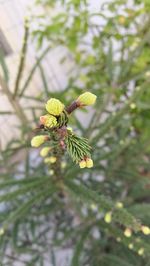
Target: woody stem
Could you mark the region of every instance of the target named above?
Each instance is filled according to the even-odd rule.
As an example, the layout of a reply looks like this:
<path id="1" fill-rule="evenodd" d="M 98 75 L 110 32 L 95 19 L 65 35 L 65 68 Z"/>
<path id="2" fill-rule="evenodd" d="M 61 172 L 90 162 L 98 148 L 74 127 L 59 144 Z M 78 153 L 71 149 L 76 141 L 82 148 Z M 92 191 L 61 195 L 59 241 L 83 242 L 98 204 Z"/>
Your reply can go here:
<path id="1" fill-rule="evenodd" d="M 75 101 L 71 103 L 72 104 L 67 107 L 66 108 L 67 113 L 70 114 L 76 109 L 80 106 L 79 105 L 78 102 Z"/>

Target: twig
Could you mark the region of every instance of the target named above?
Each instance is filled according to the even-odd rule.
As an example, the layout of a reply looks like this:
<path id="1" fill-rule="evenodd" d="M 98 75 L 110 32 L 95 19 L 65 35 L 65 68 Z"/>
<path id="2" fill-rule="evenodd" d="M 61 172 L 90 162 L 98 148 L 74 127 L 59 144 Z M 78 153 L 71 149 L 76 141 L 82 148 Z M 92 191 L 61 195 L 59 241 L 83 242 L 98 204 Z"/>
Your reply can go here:
<path id="1" fill-rule="evenodd" d="M 15 112 L 23 125 L 26 125 L 28 122 L 27 118 L 22 108 L 17 100 L 13 98 L 13 96 L 8 87 L 6 83 L 0 75 L 0 86 L 7 97 L 10 103 L 15 111 Z"/>
<path id="2" fill-rule="evenodd" d="M 19 65 L 18 72 L 16 78 L 14 90 L 13 98 L 15 98 L 18 92 L 20 83 L 22 76 L 24 68 L 26 56 L 27 51 L 27 47 L 29 34 L 29 23 L 28 19 L 25 20 L 24 29 L 24 35 L 22 47 L 21 52 Z"/>
<path id="3" fill-rule="evenodd" d="M 49 51 L 51 48 L 51 46 L 48 46 L 43 52 L 39 58 L 37 60 L 35 64 L 32 69 L 31 68 L 30 74 L 24 84 L 22 88 L 20 94 L 19 92 L 19 96 L 20 98 L 23 94 L 25 90 L 29 84 L 32 78 L 34 73 L 42 60 Z"/>

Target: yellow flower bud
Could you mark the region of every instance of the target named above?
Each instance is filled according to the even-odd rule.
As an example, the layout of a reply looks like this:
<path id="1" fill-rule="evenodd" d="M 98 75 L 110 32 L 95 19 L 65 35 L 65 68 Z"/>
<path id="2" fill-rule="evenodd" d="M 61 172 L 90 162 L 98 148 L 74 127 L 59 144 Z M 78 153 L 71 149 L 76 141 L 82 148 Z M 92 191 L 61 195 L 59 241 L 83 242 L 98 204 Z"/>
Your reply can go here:
<path id="1" fill-rule="evenodd" d="M 52 170 L 49 170 L 49 174 L 52 175 L 54 174 L 54 170 L 50 169 Z"/>
<path id="2" fill-rule="evenodd" d="M 5 232 L 5 231 L 2 227 L 0 230 L 0 236 L 2 236 Z"/>
<path id="3" fill-rule="evenodd" d="M 89 92 L 86 92 L 82 94 L 77 98 L 76 102 L 80 105 L 78 106 L 82 106 L 93 105 L 95 102 L 97 97 L 96 95 Z"/>
<path id="4" fill-rule="evenodd" d="M 44 162 L 47 163 L 52 163 L 52 164 L 56 162 L 57 158 L 53 156 L 50 157 L 46 158 L 45 158 Z"/>
<path id="5" fill-rule="evenodd" d="M 56 117 L 55 117 L 51 115 L 48 114 L 40 117 L 40 122 L 45 126 L 50 128 L 56 126 L 57 125 L 57 121 Z"/>
<path id="6" fill-rule="evenodd" d="M 86 161 L 84 160 L 80 161 L 79 164 L 80 168 L 85 168 L 86 166 Z"/>
<path id="7" fill-rule="evenodd" d="M 58 99 L 52 98 L 51 99 L 47 101 L 46 105 L 46 109 L 51 115 L 58 116 L 63 112 L 64 108 L 64 104 L 61 103 Z"/>
<path id="8" fill-rule="evenodd" d="M 116 238 L 117 242 L 121 242 L 121 238 L 119 237 Z"/>
<path id="9" fill-rule="evenodd" d="M 128 246 L 130 250 L 131 249 L 132 250 L 134 246 L 133 245 L 131 242 Z"/>
<path id="10" fill-rule="evenodd" d="M 138 253 L 141 257 L 144 253 L 144 248 L 140 248 L 138 251 Z"/>
<path id="11" fill-rule="evenodd" d="M 150 71 L 147 71 L 145 74 L 146 77 L 150 77 Z"/>
<path id="12" fill-rule="evenodd" d="M 89 158 L 87 158 L 86 161 L 86 167 L 88 168 L 92 168 L 93 166 L 93 160 Z"/>
<path id="13" fill-rule="evenodd" d="M 73 130 L 72 127 L 67 127 L 67 131 L 68 129 L 72 134 Z"/>
<path id="14" fill-rule="evenodd" d="M 117 202 L 116 205 L 116 207 L 120 209 L 121 208 L 123 208 L 123 203 L 121 202 Z"/>
<path id="15" fill-rule="evenodd" d="M 90 206 L 90 207 L 93 211 L 97 211 L 98 210 L 98 206 L 94 203 L 93 202 Z"/>
<path id="16" fill-rule="evenodd" d="M 40 155 L 43 157 L 47 156 L 51 148 L 49 147 L 45 147 L 41 149 L 43 150 L 40 151 Z"/>
<path id="17" fill-rule="evenodd" d="M 147 226 L 141 226 L 141 232 L 142 230 L 143 234 L 148 235 L 150 234 L 150 228 Z"/>
<path id="18" fill-rule="evenodd" d="M 61 164 L 61 168 L 64 169 L 66 166 L 66 162 L 62 162 Z"/>
<path id="19" fill-rule="evenodd" d="M 124 235 L 129 238 L 130 236 L 131 238 L 132 232 L 130 228 L 126 228 L 124 232 Z"/>
<path id="20" fill-rule="evenodd" d="M 135 103 L 131 103 L 130 106 L 131 109 L 135 109 L 136 108 L 136 104 Z"/>
<path id="21" fill-rule="evenodd" d="M 107 212 L 105 215 L 104 220 L 106 223 L 111 223 L 112 219 L 112 213 L 111 212 Z"/>
<path id="22" fill-rule="evenodd" d="M 43 135 L 38 135 L 40 136 L 36 136 L 32 138 L 31 142 L 31 146 L 34 147 L 38 147 L 44 143 L 47 139 L 47 136 Z"/>
<path id="23" fill-rule="evenodd" d="M 49 163 L 49 158 L 45 158 L 44 161 L 44 163 Z"/>
<path id="24" fill-rule="evenodd" d="M 141 237 L 140 239 L 139 237 L 134 240 L 138 243 L 142 242 L 141 241 Z"/>

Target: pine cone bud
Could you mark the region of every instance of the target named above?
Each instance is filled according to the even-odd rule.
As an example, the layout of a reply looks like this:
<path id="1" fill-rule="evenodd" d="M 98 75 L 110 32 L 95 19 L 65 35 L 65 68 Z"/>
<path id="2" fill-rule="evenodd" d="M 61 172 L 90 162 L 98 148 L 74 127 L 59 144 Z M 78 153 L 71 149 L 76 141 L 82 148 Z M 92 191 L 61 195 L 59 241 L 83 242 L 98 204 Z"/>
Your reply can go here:
<path id="1" fill-rule="evenodd" d="M 93 160 L 91 158 L 87 158 L 86 161 L 86 167 L 88 168 L 92 168 L 93 166 Z"/>
<path id="2" fill-rule="evenodd" d="M 52 156 L 48 158 L 45 158 L 44 162 L 47 163 L 52 163 L 52 164 L 56 162 L 57 158 L 53 156 Z"/>
<path id="3" fill-rule="evenodd" d="M 84 92 L 86 93 L 81 94 L 77 99 L 76 101 L 79 107 L 80 106 L 84 106 L 93 105 L 95 102 L 97 97 L 96 95 L 89 92 Z"/>
<path id="4" fill-rule="evenodd" d="M 111 212 L 107 212 L 105 215 L 104 219 L 106 223 L 111 223 L 112 219 L 112 213 Z"/>
<path id="5" fill-rule="evenodd" d="M 57 126 L 57 121 L 56 117 L 55 117 L 51 115 L 48 114 L 40 117 L 40 122 L 45 126 L 49 128 L 51 128 L 55 126 Z"/>
<path id="6" fill-rule="evenodd" d="M 36 136 L 32 138 L 31 142 L 31 146 L 34 147 L 39 147 L 41 145 L 47 140 L 48 136 L 42 135 L 38 135 L 40 136 Z"/>
<path id="7" fill-rule="evenodd" d="M 80 161 L 79 164 L 80 168 L 85 168 L 86 166 L 86 161 L 84 160 Z"/>
<path id="8" fill-rule="evenodd" d="M 51 149 L 50 147 L 46 147 L 42 148 L 42 150 L 40 151 L 40 155 L 43 157 L 47 156 L 49 152 Z"/>
<path id="9" fill-rule="evenodd" d="M 47 101 L 46 105 L 46 109 L 51 115 L 58 116 L 63 112 L 64 108 L 64 104 L 61 103 L 58 99 L 52 98 L 51 99 Z"/>
<path id="10" fill-rule="evenodd" d="M 130 228 L 126 228 L 124 232 L 124 235 L 129 238 L 130 236 L 131 238 L 132 232 Z"/>
<path id="11" fill-rule="evenodd" d="M 150 228 L 147 226 L 141 226 L 141 232 L 142 230 L 143 234 L 148 235 L 150 234 Z"/>
<path id="12" fill-rule="evenodd" d="M 138 251 L 138 253 L 141 257 L 144 253 L 144 248 L 140 248 Z"/>

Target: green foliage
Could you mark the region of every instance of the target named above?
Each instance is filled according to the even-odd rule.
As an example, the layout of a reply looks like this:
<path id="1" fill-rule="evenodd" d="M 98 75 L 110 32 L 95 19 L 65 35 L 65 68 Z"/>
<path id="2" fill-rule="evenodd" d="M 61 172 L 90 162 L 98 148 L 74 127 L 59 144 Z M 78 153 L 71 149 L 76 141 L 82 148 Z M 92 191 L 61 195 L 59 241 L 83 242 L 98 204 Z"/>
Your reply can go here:
<path id="1" fill-rule="evenodd" d="M 29 24 L 39 25 L 29 36 L 25 28 L 25 35 L 29 45 L 33 37 L 40 54 L 24 82 L 20 82 L 24 71 L 24 59 L 20 57 L 20 65 L 14 88 L 15 94 L 11 93 L 9 81 L 11 71 L 0 54 L 0 64 L 2 71 L 0 78 L 0 86 L 12 105 L 12 114 L 18 116 L 20 123 L 20 136 L 8 143 L 5 149 L 1 151 L 0 164 L 0 200 L 1 204 L 0 215 L 0 258 L 3 265 L 14 265 L 18 261 L 24 265 L 57 265 L 58 249 L 65 251 L 71 248 L 71 253 L 64 265 L 117 266 L 149 265 L 150 243 L 148 235 L 144 235 L 141 230 L 141 225 L 150 226 L 149 210 L 150 144 L 149 138 L 150 128 L 150 92 L 149 27 L 150 20 L 149 13 L 149 1 L 143 1 L 135 0 L 129 5 L 127 1 L 114 0 L 104 3 L 99 10 L 92 11 L 87 0 L 36 0 L 37 5 L 43 6 L 43 14 L 33 17 Z M 70 160 L 67 155 L 58 151 L 58 142 L 55 146 L 55 155 L 59 156 L 58 164 L 47 167 L 39 157 L 39 152 L 30 148 L 31 130 L 38 125 L 39 111 L 42 116 L 45 101 L 51 97 L 57 98 L 67 106 L 72 99 L 76 99 L 79 95 L 87 90 L 97 95 L 97 102 L 92 109 L 76 111 L 69 117 L 69 123 L 77 133 L 86 139 L 78 137 L 70 132 L 66 140 L 68 152 L 74 161 L 79 161 L 85 154 L 90 156 L 91 148 L 94 165 L 92 169 L 81 169 Z M 66 54 L 59 58 L 63 68 L 68 55 L 72 60 L 74 66 L 68 74 L 68 84 L 58 92 L 50 92 L 42 61 L 50 50 L 57 47 L 65 48 Z M 31 83 L 38 68 L 43 85 L 43 92 L 38 96 L 33 97 L 28 89 Z M 35 107 L 27 108 L 31 113 L 30 120 L 26 111 L 21 102 L 29 99 L 36 103 Z M 61 126 L 67 123 L 65 112 L 58 119 Z M 127 227 L 131 230 L 131 237 L 126 237 L 124 232 Z M 27 46 L 23 42 L 22 50 L 26 53 Z M 3 116 L 11 113 L 6 111 L 0 113 Z M 46 41 L 48 47 L 42 49 Z M 110 221 L 105 220 L 108 213 Z M 56 137 L 52 132 L 51 137 Z M 61 8 L 57 10 L 59 4 Z M 47 263 L 45 257 L 49 259 Z"/>
<path id="2" fill-rule="evenodd" d="M 83 159 L 85 157 L 90 157 L 90 152 L 91 148 L 88 144 L 88 140 L 84 138 L 79 137 L 71 133 L 69 133 L 66 139 L 67 149 L 68 153 L 69 153 L 73 160 L 74 161 L 77 163 Z"/>

